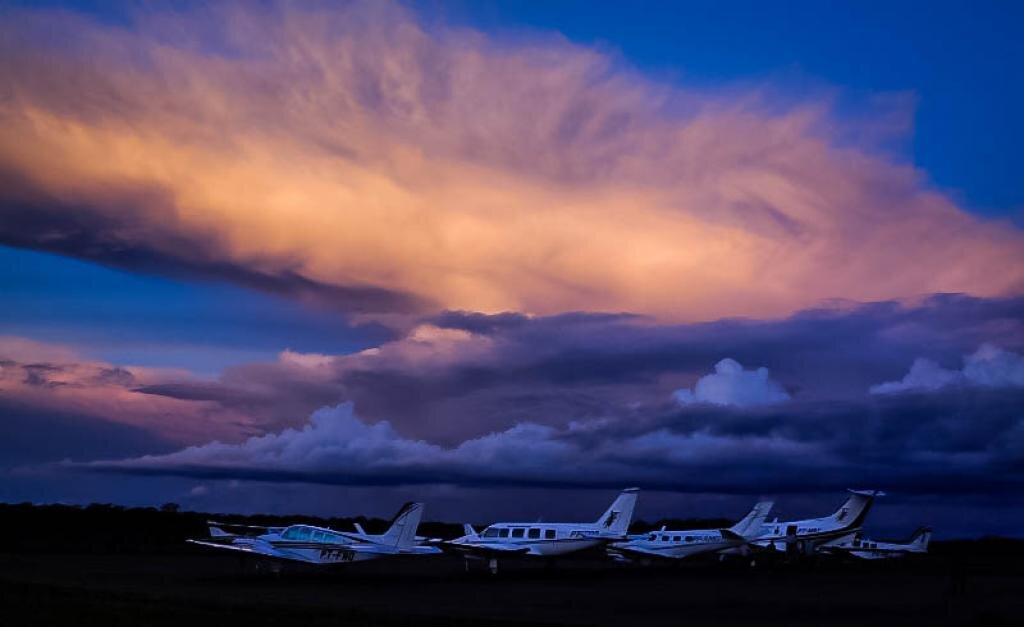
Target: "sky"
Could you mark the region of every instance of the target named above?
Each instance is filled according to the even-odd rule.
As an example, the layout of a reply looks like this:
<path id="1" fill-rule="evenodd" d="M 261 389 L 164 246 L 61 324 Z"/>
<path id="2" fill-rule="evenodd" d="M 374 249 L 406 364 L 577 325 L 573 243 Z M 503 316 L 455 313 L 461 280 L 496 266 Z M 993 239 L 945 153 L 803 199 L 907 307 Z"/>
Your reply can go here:
<path id="1" fill-rule="evenodd" d="M 639 516 L 740 517 L 756 498 L 773 497 L 782 516 L 818 515 L 841 503 L 845 487 L 885 489 L 868 527 L 894 536 L 928 523 L 943 537 L 1021 533 L 1024 472 L 1024 184 L 1018 173 L 1024 97 L 1019 3 L 710 3 L 434 2 L 419 3 L 3 3 L 0 14 L 0 501 L 151 504 L 173 501 L 194 510 L 386 516 L 410 499 L 427 501 L 429 519 L 485 521 L 519 516 L 589 520 L 621 486 L 643 488 Z"/>

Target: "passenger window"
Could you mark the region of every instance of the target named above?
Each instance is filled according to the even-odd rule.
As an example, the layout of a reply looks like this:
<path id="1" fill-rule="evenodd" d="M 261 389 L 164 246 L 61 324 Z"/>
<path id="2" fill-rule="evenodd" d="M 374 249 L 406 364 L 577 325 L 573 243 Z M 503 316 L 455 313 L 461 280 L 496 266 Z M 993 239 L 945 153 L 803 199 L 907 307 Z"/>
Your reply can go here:
<path id="1" fill-rule="evenodd" d="M 515 528 L 514 530 L 513 528 L 511 534 L 512 538 L 523 538 L 524 536 L 525 529 L 523 528 Z"/>
<path id="2" fill-rule="evenodd" d="M 509 536 L 509 529 L 507 528 L 501 528 L 499 531 L 499 536 L 502 538 L 508 538 Z"/>
<path id="3" fill-rule="evenodd" d="M 545 539 L 555 539 L 556 535 L 556 530 L 552 529 L 548 529 L 546 530 L 545 531 Z"/>
<path id="4" fill-rule="evenodd" d="M 681 536 L 674 536 L 673 539 L 674 542 L 680 542 L 681 540 Z"/>
<path id="5" fill-rule="evenodd" d="M 655 534 L 651 533 L 648 539 L 650 541 L 656 541 L 657 539 L 657 534 Z"/>
<path id="6" fill-rule="evenodd" d="M 298 539 L 307 541 L 311 539 L 312 535 L 312 530 L 307 527 L 303 527 L 299 529 Z"/>
<path id="7" fill-rule="evenodd" d="M 540 539 L 541 530 L 538 528 L 530 528 L 527 536 L 531 539 Z"/>
<path id="8" fill-rule="evenodd" d="M 685 538 L 685 542 L 690 543 L 691 543 L 694 541 L 694 537 L 692 536 L 686 536 Z"/>
<path id="9" fill-rule="evenodd" d="M 325 535 L 323 531 L 315 531 L 313 534 L 312 538 L 314 542 L 323 542 L 325 537 Z"/>
<path id="10" fill-rule="evenodd" d="M 661 538 L 662 541 L 665 542 L 669 541 L 669 536 L 665 535 L 662 535 Z"/>

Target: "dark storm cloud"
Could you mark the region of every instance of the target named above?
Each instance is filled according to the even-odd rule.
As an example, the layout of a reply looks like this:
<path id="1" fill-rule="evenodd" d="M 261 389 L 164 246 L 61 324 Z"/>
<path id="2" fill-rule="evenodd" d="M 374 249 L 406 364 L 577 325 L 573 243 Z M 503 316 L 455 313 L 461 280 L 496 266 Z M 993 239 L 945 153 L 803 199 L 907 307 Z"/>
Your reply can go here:
<path id="1" fill-rule="evenodd" d="M 319 282 L 304 276 L 300 270 L 284 268 L 278 262 L 273 270 L 262 270 L 259 263 L 233 263 L 210 253 L 218 241 L 213 235 L 182 237 L 167 225 L 149 220 L 131 208 L 135 206 L 166 206 L 170 212 L 175 202 L 167 190 L 151 186 L 112 186 L 104 203 L 72 203 L 46 194 L 20 176 L 0 170 L 0 244 L 61 254 L 118 268 L 170 276 L 229 282 L 264 292 L 313 301 L 345 312 L 360 313 L 410 313 L 427 311 L 432 308 L 425 299 L 373 286 L 349 286 Z"/>
<path id="2" fill-rule="evenodd" d="M 77 460 L 94 459 L 98 457 L 123 456 L 172 451 L 174 446 L 145 429 L 136 426 L 113 423 L 82 414 L 68 411 L 44 410 L 27 407 L 0 397 L 0 472 L 5 472 L 15 466 L 58 461 L 66 459 Z"/>
<path id="3" fill-rule="evenodd" d="M 97 465 L 97 469 L 210 478 L 236 478 L 342 484 L 448 483 L 474 485 L 614 487 L 624 482 L 660 489 L 694 492 L 831 490 L 849 485 L 879 485 L 907 492 L 979 490 L 997 492 L 1018 486 L 1022 462 L 1024 390 L 1019 387 L 951 386 L 921 393 L 869 394 L 870 386 L 901 377 L 918 356 L 955 368 L 983 342 L 998 342 L 1004 351 L 1020 351 L 1023 300 L 936 296 L 916 304 L 879 303 L 815 310 L 777 321 L 736 320 L 694 325 L 659 325 L 635 316 L 577 314 L 545 318 L 449 313 L 414 327 L 406 336 L 358 353 L 336 356 L 283 351 L 276 362 L 230 367 L 217 379 L 177 378 L 174 372 L 147 372 L 128 378 L 106 363 L 48 378 L 72 382 L 81 393 L 79 404 L 96 414 L 107 399 L 120 398 L 138 408 L 117 419 L 168 429 L 167 415 L 191 416 L 190 430 L 176 435 L 181 446 L 196 445 L 169 456 Z M 771 375 L 761 383 L 780 386 L 767 405 L 716 406 L 697 393 L 683 406 L 671 394 L 706 377 L 725 356 L 740 359 L 745 374 L 765 366 Z M 4 366 L 13 394 L 24 395 L 24 403 L 64 403 L 57 391 L 22 383 L 28 370 Z M 355 415 L 331 408 L 344 401 L 353 403 Z"/>
<path id="4" fill-rule="evenodd" d="M 414 331 L 373 351 L 331 358 L 312 368 L 285 361 L 228 368 L 218 382 L 165 382 L 140 391 L 182 399 L 204 399 L 262 414 L 263 424 L 295 425 L 315 409 L 342 401 L 353 401 L 364 419 L 391 421 L 401 433 L 451 444 L 523 421 L 565 426 L 569 421 L 628 415 L 632 408 L 668 405 L 675 390 L 691 387 L 723 358 L 733 358 L 751 370 L 767 366 L 771 378 L 796 402 L 861 398 L 871 386 L 902 377 L 916 358 L 924 357 L 953 368 L 986 341 L 1020 353 L 1024 344 L 1024 298 L 982 299 L 959 295 L 936 295 L 912 305 L 898 303 L 840 304 L 773 321 L 727 320 L 701 324 L 661 325 L 637 316 L 580 313 L 548 317 L 450 312 L 426 321 L 432 337 Z"/>
<path id="5" fill-rule="evenodd" d="M 825 403 L 794 403 L 784 408 L 736 409 L 703 407 L 637 413 L 629 419 L 597 421 L 558 428 L 528 423 L 445 447 L 400 436 L 388 423 L 366 424 L 346 405 L 319 410 L 302 429 L 289 429 L 234 445 L 212 443 L 164 455 L 89 464 L 85 467 L 104 472 L 346 485 L 385 485 L 452 484 L 462 486 L 609 488 L 630 484 L 657 490 L 735 494 L 823 492 L 861 484 L 911 494 L 1007 494 L 1024 488 L 1024 390 L 961 390 L 944 393 Z"/>

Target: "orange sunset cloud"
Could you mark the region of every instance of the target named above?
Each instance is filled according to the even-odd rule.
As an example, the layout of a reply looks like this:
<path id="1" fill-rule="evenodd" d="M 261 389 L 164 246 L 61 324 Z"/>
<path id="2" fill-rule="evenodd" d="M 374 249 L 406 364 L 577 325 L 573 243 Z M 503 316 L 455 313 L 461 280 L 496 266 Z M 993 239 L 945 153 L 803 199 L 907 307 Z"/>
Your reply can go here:
<path id="1" fill-rule="evenodd" d="M 655 81 L 621 65 L 610 55 L 550 36 L 507 41 L 466 30 L 428 30 L 410 13 L 393 5 L 359 4 L 332 13 L 291 5 L 256 14 L 241 5 L 224 9 L 140 15 L 131 31 L 57 13 L 31 12 L 2 27 L 0 123 L 0 201 L 23 212 L 4 219 L 36 220 L 12 242 L 116 262 L 120 250 L 143 251 L 184 267 L 222 266 L 342 288 L 375 289 L 407 296 L 418 310 L 520 311 L 540 315 L 574 310 L 638 312 L 661 320 L 682 321 L 731 316 L 779 316 L 835 297 L 864 301 L 952 291 L 987 296 L 1018 292 L 1024 282 L 1024 238 L 1019 230 L 972 217 L 927 184 L 913 167 L 837 139 L 849 130 L 822 105 L 771 106 L 768 91 L 731 89 L 718 94 Z"/>

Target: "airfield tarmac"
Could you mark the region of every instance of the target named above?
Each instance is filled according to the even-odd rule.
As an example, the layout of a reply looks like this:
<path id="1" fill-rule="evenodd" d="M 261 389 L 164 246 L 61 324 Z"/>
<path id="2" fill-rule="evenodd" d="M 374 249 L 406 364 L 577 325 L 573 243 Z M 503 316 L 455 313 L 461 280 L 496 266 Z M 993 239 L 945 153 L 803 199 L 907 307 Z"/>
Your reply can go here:
<path id="1" fill-rule="evenodd" d="M 898 625 L 1018 625 L 1024 614 L 1024 572 L 1010 564 L 972 563 L 964 573 L 938 559 L 906 564 L 820 564 L 751 569 L 738 564 L 694 563 L 675 568 L 616 567 L 594 560 L 570 560 L 549 571 L 536 563 L 506 563 L 497 577 L 481 572 L 465 573 L 461 559 L 447 556 L 372 562 L 329 573 L 285 573 L 277 577 L 244 573 L 237 557 L 186 551 L 179 555 L 79 554 L 0 554 L 0 615 L 5 625 L 164 625 L 182 627 L 205 625 L 432 625 L 464 624 L 671 625 Z"/>

